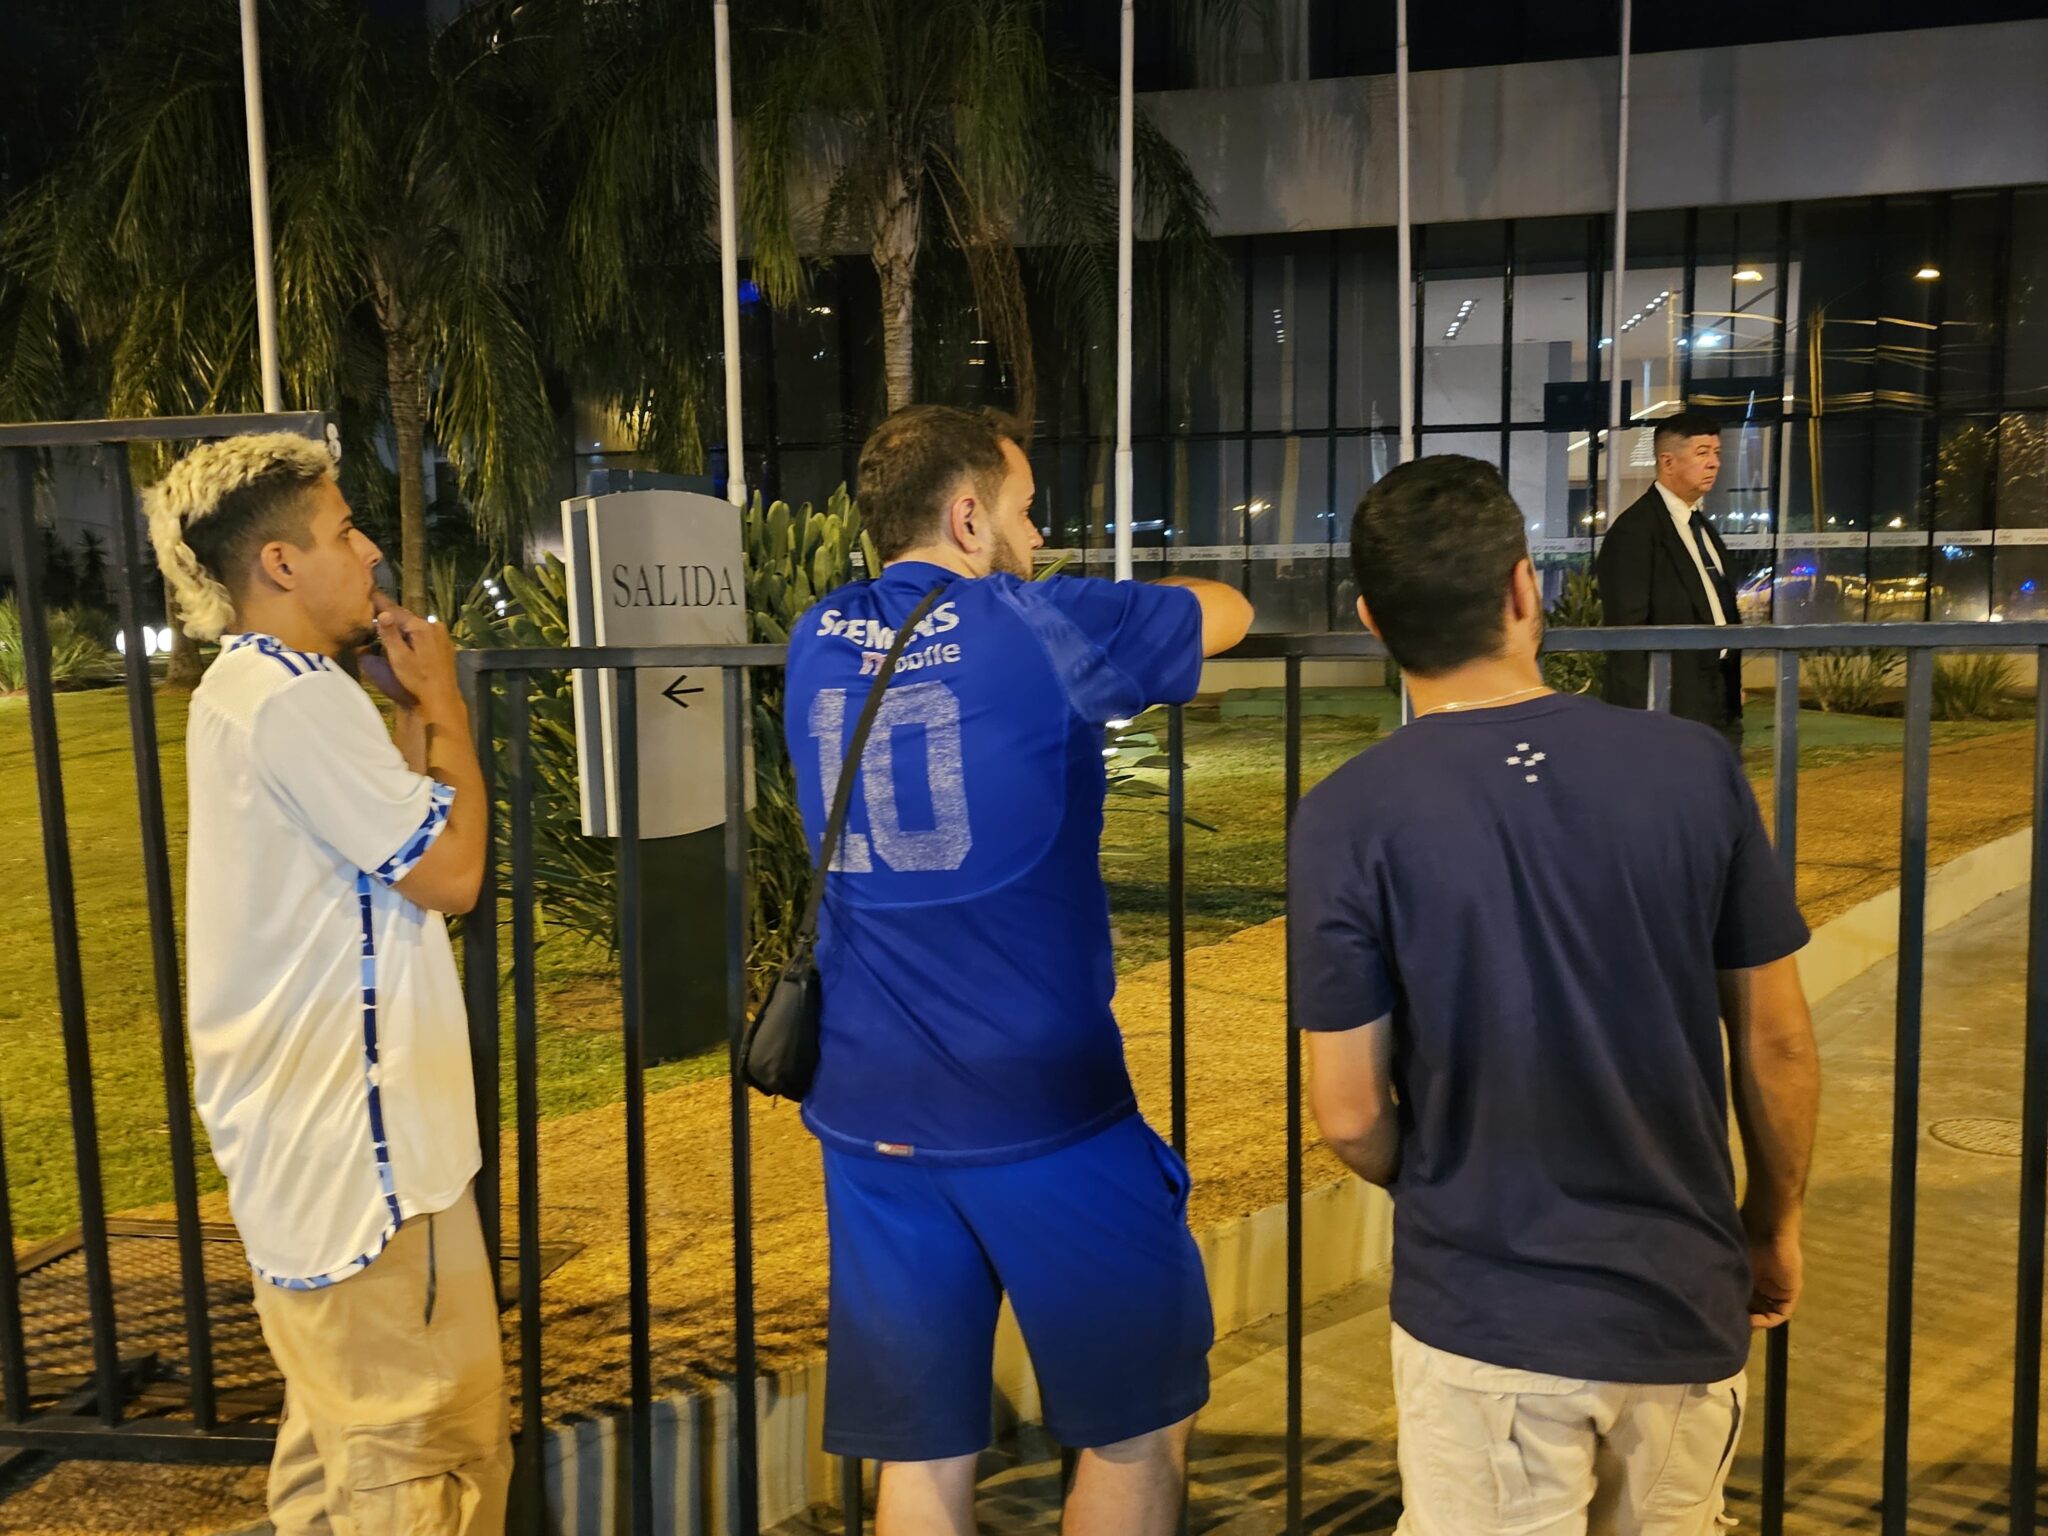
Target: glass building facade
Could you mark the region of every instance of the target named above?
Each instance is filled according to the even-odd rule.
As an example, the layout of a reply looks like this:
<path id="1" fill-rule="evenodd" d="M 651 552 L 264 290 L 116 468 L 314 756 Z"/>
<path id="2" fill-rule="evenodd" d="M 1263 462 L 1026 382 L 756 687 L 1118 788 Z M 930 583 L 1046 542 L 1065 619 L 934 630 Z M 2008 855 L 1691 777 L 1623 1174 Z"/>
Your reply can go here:
<path id="1" fill-rule="evenodd" d="M 1755 621 L 2048 618 L 2048 186 L 1840 201 L 1632 213 L 1618 334 L 1609 335 L 1612 220 L 1582 216 L 1417 227 L 1413 251 L 1418 452 L 1465 452 L 1498 465 L 1528 517 L 1532 550 L 1552 589 L 1587 563 L 1605 517 L 1606 454 L 1621 453 L 1620 507 L 1652 483 L 1651 422 L 1688 404 L 1723 422 L 1723 471 L 1707 507 L 1735 553 L 1745 615 Z M 1264 630 L 1353 627 L 1345 551 L 1350 509 L 1399 456 L 1398 295 L 1393 230 L 1360 228 L 1230 239 L 1230 296 L 1221 315 L 1185 317 L 1140 259 L 1135 383 L 1135 520 L 1140 569 L 1223 575 L 1251 593 Z M 852 475 L 860 441 L 882 411 L 878 303 L 867 260 L 846 256 L 829 266 L 800 314 L 750 306 L 746 326 L 750 478 L 774 496 L 819 500 Z M 1076 344 L 1048 323 L 1040 329 L 1033 459 L 1046 540 L 1093 569 L 1109 560 L 1114 412 L 1114 362 L 1108 340 Z M 967 297 L 934 283 L 919 304 L 956 310 L 953 326 L 920 321 L 920 394 L 958 404 L 1007 404 L 1006 375 L 976 331 Z M 1620 369 L 1631 428 L 1607 445 L 1608 381 Z"/>

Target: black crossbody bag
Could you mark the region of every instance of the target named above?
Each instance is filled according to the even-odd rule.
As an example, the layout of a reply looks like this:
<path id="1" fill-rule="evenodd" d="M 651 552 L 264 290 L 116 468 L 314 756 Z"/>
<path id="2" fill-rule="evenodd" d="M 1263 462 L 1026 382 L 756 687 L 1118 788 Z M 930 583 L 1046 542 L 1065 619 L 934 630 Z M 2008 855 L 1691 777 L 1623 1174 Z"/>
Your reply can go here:
<path id="1" fill-rule="evenodd" d="M 937 587 L 922 600 L 897 631 L 864 704 L 842 765 L 803 915 L 791 953 L 746 1034 L 742 1060 L 744 1076 L 753 1087 L 768 1096 L 800 1101 L 808 1095 L 819 1061 L 822 984 L 815 957 L 818 919 L 829 871 L 841 841 L 863 752 L 888 684 L 915 629 L 945 590 Z"/>

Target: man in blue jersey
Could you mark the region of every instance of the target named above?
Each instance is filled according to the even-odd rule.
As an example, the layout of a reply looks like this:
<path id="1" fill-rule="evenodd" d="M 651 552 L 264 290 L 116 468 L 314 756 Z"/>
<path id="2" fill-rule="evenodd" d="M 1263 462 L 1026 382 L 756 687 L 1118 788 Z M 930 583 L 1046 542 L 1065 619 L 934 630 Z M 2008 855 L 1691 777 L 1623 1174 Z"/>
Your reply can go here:
<path id="1" fill-rule="evenodd" d="M 883 1536 L 971 1533 L 975 1458 L 990 1440 L 993 1338 L 1000 1300 L 1009 1295 L 1033 1358 L 1050 1433 L 1082 1452 L 1067 1505 L 1066 1531 L 1141 1536 L 1174 1530 L 1183 1493 L 1187 1431 L 1206 1397 L 1212 1325 L 1205 1277 L 1186 1222 L 1187 1170 L 1138 1115 L 1111 1006 L 1115 969 L 1100 859 L 1105 722 L 1194 694 L 1203 657 L 1234 645 L 1250 627 L 1250 605 L 1222 584 L 1185 578 L 1145 585 L 1084 579 L 1030 581 L 1035 483 L 1014 431 L 992 415 L 913 406 L 884 421 L 862 449 L 858 488 L 863 518 L 885 565 L 880 577 L 832 592 L 799 623 L 789 654 L 787 723 L 804 819 L 816 845 L 858 715 L 897 627 L 935 589 L 940 595 L 905 650 L 868 742 L 821 918 L 822 1058 L 803 1116 L 823 1145 L 832 1247 L 826 1449 L 884 1462 L 877 1522 Z"/>
<path id="2" fill-rule="evenodd" d="M 1700 1536 L 1716 1528 L 1744 1414 L 1751 1331 L 1785 1322 L 1802 1290 L 1801 1213 L 1817 1113 L 1819 1062 L 1795 958 L 1808 936 L 1736 753 L 1707 725 L 1551 692 L 1539 666 L 1543 611 L 1520 513 L 1492 465 L 1440 455 L 1395 469 L 1362 500 L 1352 530 L 1361 615 L 1403 667 L 1415 721 L 1332 774 L 1303 801 L 1290 836 L 1289 919 L 1295 1020 L 1308 1037 L 1315 1117 L 1339 1157 L 1396 1196 L 1390 1316 L 1406 1536 Z M 1727 1134 L 1731 1083 L 1748 1182 L 1739 1202 Z"/>

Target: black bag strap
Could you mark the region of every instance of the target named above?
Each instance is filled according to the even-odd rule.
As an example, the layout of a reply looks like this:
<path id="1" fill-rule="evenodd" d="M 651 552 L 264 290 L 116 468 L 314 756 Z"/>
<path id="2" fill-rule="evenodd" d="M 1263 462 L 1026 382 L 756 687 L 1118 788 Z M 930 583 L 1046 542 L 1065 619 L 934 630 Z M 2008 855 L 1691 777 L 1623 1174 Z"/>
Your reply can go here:
<path id="1" fill-rule="evenodd" d="M 863 706 L 842 763 L 805 910 L 795 941 L 799 953 L 814 941 L 829 870 L 842 838 L 853 786 L 866 745 L 889 682 L 915 628 L 947 589 L 941 587 L 931 590 L 898 628 Z"/>

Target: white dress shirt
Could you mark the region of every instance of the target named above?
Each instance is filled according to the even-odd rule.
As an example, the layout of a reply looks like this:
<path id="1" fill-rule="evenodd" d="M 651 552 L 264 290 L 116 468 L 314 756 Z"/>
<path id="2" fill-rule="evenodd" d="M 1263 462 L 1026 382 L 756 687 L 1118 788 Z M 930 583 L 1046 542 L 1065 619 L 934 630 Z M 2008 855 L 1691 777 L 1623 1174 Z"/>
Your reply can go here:
<path id="1" fill-rule="evenodd" d="M 1684 546 L 1690 555 L 1708 600 L 1715 625 L 1726 625 L 1731 622 L 1724 609 L 1717 584 L 1709 575 L 1702 556 L 1701 543 L 1694 534 L 1692 520 L 1699 508 L 1701 502 L 1685 503 L 1659 480 L 1656 487 L 1670 513 Z M 1725 575 L 1719 555 L 1707 541 L 1708 557 L 1712 559 L 1715 571 Z"/>

